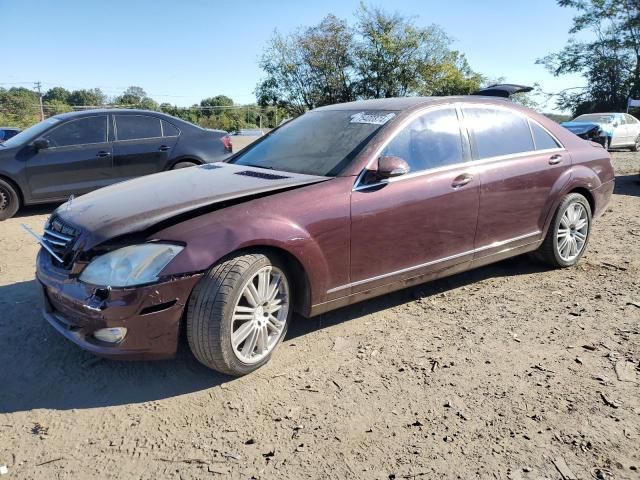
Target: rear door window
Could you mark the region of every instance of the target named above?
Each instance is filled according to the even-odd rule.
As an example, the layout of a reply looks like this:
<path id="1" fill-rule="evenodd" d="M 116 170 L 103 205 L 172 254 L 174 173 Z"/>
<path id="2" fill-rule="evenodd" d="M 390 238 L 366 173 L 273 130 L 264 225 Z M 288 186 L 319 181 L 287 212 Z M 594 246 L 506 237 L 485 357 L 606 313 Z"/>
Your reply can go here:
<path id="1" fill-rule="evenodd" d="M 116 130 L 117 140 L 130 140 L 152 138 L 162 137 L 161 119 L 145 115 L 115 115 L 116 125 Z"/>
<path id="2" fill-rule="evenodd" d="M 44 137 L 50 142 L 51 147 L 60 147 L 77 145 L 103 143 L 107 141 L 107 115 L 100 115 L 72 120 L 59 126 Z"/>
<path id="3" fill-rule="evenodd" d="M 526 118 L 508 110 L 500 108 L 482 107 L 463 107 L 464 118 L 475 148 L 477 158 L 481 159 L 527 152 L 535 150 L 531 131 Z"/>
<path id="4" fill-rule="evenodd" d="M 460 127 L 455 108 L 442 108 L 422 115 L 413 121 L 395 136 L 391 142 L 386 146 L 382 154 L 397 156 L 403 159 L 409 164 L 411 173 L 427 170 L 463 162 L 464 157 Z"/>
<path id="5" fill-rule="evenodd" d="M 560 146 L 552 136 L 543 128 L 538 124 L 536 122 L 530 121 L 531 131 L 533 135 L 536 150 L 542 150 L 559 148 Z"/>

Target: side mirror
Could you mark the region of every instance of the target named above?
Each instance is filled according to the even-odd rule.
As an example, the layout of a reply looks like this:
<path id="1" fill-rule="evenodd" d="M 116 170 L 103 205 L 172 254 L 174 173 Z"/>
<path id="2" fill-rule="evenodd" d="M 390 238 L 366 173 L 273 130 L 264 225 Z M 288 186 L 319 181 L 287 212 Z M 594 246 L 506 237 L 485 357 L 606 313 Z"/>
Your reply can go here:
<path id="1" fill-rule="evenodd" d="M 50 143 L 49 140 L 43 138 L 39 138 L 35 140 L 34 139 L 33 145 L 36 150 L 48 149 L 50 147 Z"/>
<path id="2" fill-rule="evenodd" d="M 402 158 L 395 156 L 383 156 L 378 159 L 378 166 L 376 172 L 375 172 L 379 178 L 386 179 L 408 174 L 410 170 L 408 163 Z"/>

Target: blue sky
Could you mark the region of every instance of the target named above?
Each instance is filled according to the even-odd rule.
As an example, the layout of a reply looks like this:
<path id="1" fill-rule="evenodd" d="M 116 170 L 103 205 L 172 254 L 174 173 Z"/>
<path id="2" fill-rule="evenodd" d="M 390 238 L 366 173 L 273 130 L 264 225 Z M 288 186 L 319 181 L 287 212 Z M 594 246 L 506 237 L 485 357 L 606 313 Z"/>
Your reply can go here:
<path id="1" fill-rule="evenodd" d="M 232 97 L 237 104 L 256 101 L 253 91 L 262 74 L 257 62 L 274 29 L 287 33 L 297 27 L 316 24 L 328 13 L 351 20 L 360 0 L 282 1 L 273 2 L 246 0 L 241 2 L 190 0 L 121 1 L 72 1 L 0 0 L 0 44 L 5 45 L 0 63 L 0 86 L 7 87 L 23 82 L 42 81 L 45 88 L 59 85 L 70 89 L 100 87 L 109 95 L 116 95 L 129 85 L 142 86 L 156 101 L 188 106 L 205 97 L 222 94 Z M 393 0 L 366 3 L 410 16 L 420 25 L 439 24 L 454 40 L 453 48 L 465 52 L 473 69 L 491 78 L 505 77 L 507 81 L 525 84 L 540 83 L 544 91 L 555 92 L 565 88 L 584 85 L 579 76 L 554 78 L 534 61 L 549 52 L 558 50 L 565 44 L 574 12 L 557 6 L 555 0 L 508 1 L 504 0 Z M 552 103 L 545 110 L 554 110 Z"/>

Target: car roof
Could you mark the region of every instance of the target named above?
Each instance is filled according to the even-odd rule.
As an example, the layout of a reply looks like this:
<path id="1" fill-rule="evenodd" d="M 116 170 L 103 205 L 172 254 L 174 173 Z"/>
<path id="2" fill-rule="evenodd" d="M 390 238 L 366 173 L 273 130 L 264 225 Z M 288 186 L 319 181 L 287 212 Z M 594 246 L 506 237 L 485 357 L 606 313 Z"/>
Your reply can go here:
<path id="1" fill-rule="evenodd" d="M 335 104 L 314 109 L 318 111 L 325 110 L 391 110 L 395 111 L 404 110 L 430 103 L 434 103 L 443 97 L 396 97 L 394 98 L 372 99 L 355 101 L 351 102 Z"/>
<path id="2" fill-rule="evenodd" d="M 479 103 L 479 99 L 484 103 L 493 103 L 498 105 L 511 104 L 508 99 L 494 96 L 474 95 L 466 96 L 450 96 L 414 97 L 399 97 L 378 99 L 362 100 L 325 106 L 314 109 L 315 111 L 334 110 L 376 110 L 399 111 L 413 110 L 431 104 L 439 104 L 454 101 L 462 101 L 472 103 Z"/>
<path id="3" fill-rule="evenodd" d="M 68 112 L 59 114 L 54 116 L 56 118 L 62 120 L 90 115 L 111 113 L 122 114 L 149 114 L 174 118 L 161 112 L 141 109 L 132 109 L 110 108 L 101 108 L 99 109 L 91 109 Z"/>
<path id="4" fill-rule="evenodd" d="M 104 114 L 133 115 L 147 115 L 154 116 L 165 119 L 171 123 L 178 124 L 182 127 L 189 126 L 198 129 L 205 130 L 201 127 L 183 119 L 166 114 L 162 112 L 142 109 L 105 108 L 101 108 L 99 109 L 90 109 L 59 114 L 51 117 L 62 121 L 74 118 L 80 118 L 84 116 L 90 116 L 98 114 Z"/>

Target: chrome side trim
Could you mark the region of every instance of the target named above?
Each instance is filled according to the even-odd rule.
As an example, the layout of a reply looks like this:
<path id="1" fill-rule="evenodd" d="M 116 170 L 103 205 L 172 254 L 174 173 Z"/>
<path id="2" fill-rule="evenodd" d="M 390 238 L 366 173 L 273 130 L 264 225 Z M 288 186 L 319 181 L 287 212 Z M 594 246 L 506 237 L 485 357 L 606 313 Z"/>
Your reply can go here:
<path id="1" fill-rule="evenodd" d="M 22 228 L 26 231 L 37 240 L 37 242 L 57 260 L 61 263 L 65 263 L 64 262 L 46 243 L 43 238 L 32 231 L 29 227 L 24 224 L 21 224 Z"/>
<path id="2" fill-rule="evenodd" d="M 497 242 L 474 249 L 446 257 L 421 264 L 380 275 L 332 288 L 326 292 L 328 294 L 379 280 L 389 277 L 406 273 L 433 265 L 476 253 L 503 246 L 524 239 L 540 235 L 542 231 L 536 231 L 506 240 Z"/>
<path id="3" fill-rule="evenodd" d="M 460 168 L 464 166 L 471 170 L 477 166 L 490 163 L 533 156 L 538 154 L 542 155 L 563 152 L 567 150 L 563 148 L 553 148 L 549 149 L 539 150 L 486 158 L 453 164 L 445 166 L 407 174 L 371 184 L 360 184 L 361 178 L 364 174 L 365 170 L 358 176 L 352 191 L 357 191 L 364 190 L 394 182 L 406 180 L 426 175 Z"/>

